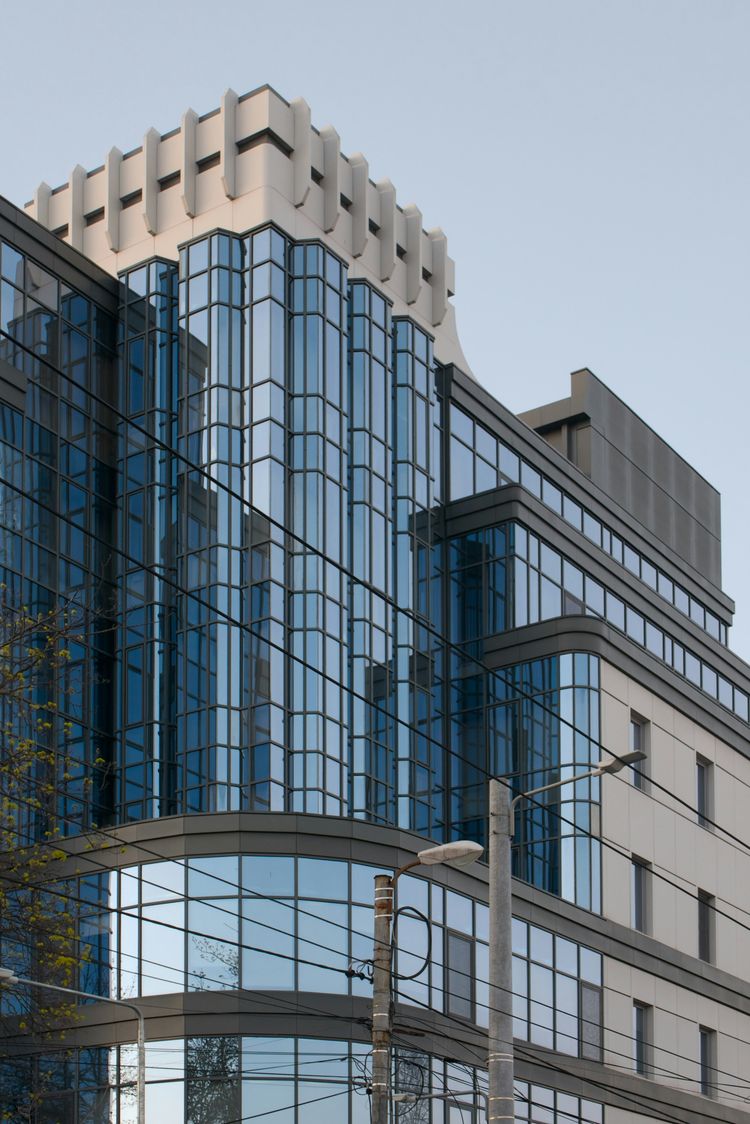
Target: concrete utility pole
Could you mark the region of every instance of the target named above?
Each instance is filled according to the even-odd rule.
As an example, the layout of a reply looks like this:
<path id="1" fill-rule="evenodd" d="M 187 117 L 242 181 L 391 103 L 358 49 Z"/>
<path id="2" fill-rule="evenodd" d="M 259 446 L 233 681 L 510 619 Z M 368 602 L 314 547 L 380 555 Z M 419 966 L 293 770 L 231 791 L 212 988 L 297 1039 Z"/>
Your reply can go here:
<path id="1" fill-rule="evenodd" d="M 372 1030 L 372 1099 L 371 1106 L 372 1124 L 388 1124 L 390 1089 L 390 1068 L 392 1021 L 392 930 L 394 881 L 389 875 L 377 875 L 375 879 Z"/>
<path id="2" fill-rule="evenodd" d="M 512 996 L 512 885 L 511 850 L 515 829 L 515 809 L 520 801 L 585 779 L 619 772 L 624 767 L 646 759 L 644 752 L 632 752 L 608 761 L 601 760 L 593 770 L 567 777 L 520 794 L 511 799 L 511 789 L 508 783 L 494 778 L 489 781 L 489 995 L 487 1120 L 491 1122 L 515 1120 Z"/>
<path id="3" fill-rule="evenodd" d="M 515 1117 L 512 1000 L 512 899 L 511 876 L 512 814 L 510 785 L 493 778 L 490 782 L 489 849 L 490 878 L 489 883 L 489 970 L 488 1081 L 487 1121 L 513 1121 Z"/>
<path id="4" fill-rule="evenodd" d="M 372 1029 L 371 1124 L 389 1124 L 391 1101 L 391 1048 L 393 1017 L 392 983 L 393 979 L 393 939 L 394 893 L 397 880 L 402 873 L 421 865 L 427 866 L 445 863 L 458 867 L 468 866 L 483 853 L 483 847 L 472 841 L 457 841 L 420 851 L 416 859 L 396 870 L 393 876 L 375 875 Z"/>

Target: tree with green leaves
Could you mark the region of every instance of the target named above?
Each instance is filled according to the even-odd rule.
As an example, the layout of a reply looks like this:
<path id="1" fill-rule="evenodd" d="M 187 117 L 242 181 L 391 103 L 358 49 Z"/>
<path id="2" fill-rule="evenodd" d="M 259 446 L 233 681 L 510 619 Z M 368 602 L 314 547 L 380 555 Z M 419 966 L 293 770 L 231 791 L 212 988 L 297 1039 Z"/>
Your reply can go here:
<path id="1" fill-rule="evenodd" d="M 60 795 L 73 783 L 84 795 L 91 784 L 90 770 L 68 750 L 72 722 L 65 714 L 65 699 L 78 689 L 71 675 L 71 652 L 79 642 L 86 623 L 84 611 L 72 601 L 36 614 L 9 598 L 5 589 L 0 587 L 0 963 L 20 975 L 65 987 L 77 987 L 80 967 L 89 953 L 81 932 L 82 911 L 77 878 L 70 875 L 64 843 L 67 832 L 60 805 Z M 0 995 L 0 1120 L 32 1120 L 38 1087 L 24 1078 L 34 1051 L 41 1044 L 59 1043 L 76 1018 L 76 1003 L 57 993 L 17 987 Z"/>

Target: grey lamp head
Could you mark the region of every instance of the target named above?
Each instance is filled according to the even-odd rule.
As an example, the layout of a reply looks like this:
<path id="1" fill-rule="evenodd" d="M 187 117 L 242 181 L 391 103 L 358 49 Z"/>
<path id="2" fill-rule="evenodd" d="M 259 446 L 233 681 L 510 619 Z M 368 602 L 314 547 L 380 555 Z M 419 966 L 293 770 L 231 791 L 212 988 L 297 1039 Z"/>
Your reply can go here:
<path id="1" fill-rule="evenodd" d="M 633 751 L 618 757 L 613 757 L 610 761 L 601 760 L 597 766 L 597 772 L 599 775 L 608 774 L 614 774 L 619 772 L 625 767 L 629 765 L 634 764 L 647 758 L 647 754 L 641 751 Z"/>
<path id="2" fill-rule="evenodd" d="M 484 848 L 476 842 L 465 840 L 459 840 L 423 850 L 418 853 L 418 859 L 421 865 L 435 865 L 441 863 L 447 863 L 455 867 L 466 867 L 475 861 L 482 855 Z"/>

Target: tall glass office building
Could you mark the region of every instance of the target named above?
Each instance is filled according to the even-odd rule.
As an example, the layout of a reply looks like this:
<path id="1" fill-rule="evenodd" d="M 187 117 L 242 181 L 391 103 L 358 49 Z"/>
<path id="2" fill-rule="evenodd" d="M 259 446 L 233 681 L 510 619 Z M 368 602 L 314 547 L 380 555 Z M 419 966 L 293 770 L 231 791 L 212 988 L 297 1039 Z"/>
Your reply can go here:
<path id="1" fill-rule="evenodd" d="M 636 748 L 648 754 L 638 769 L 569 784 L 520 804 L 514 848 L 513 994 L 517 1121 L 610 1124 L 644 1120 L 747 1121 L 750 995 L 743 896 L 750 867 L 746 829 L 750 775 L 750 670 L 727 646 L 734 603 L 721 591 L 719 501 L 716 491 L 586 369 L 572 375 L 570 397 L 515 418 L 470 374 L 453 325 L 453 267 L 441 230 L 424 231 L 417 207 L 398 208 L 390 181 L 371 182 L 364 156 L 343 157 L 335 129 L 313 130 L 308 107 L 262 87 L 200 118 L 189 110 L 174 133 L 147 132 L 143 145 L 51 190 L 43 183 L 25 211 L 0 205 L 0 557 L 7 596 L 40 612 L 72 601 L 83 619 L 52 736 L 62 762 L 55 813 L 71 857 L 64 869 L 80 927 L 79 989 L 140 1004 L 147 1016 L 147 1119 L 211 1124 L 270 1119 L 285 1124 L 369 1122 L 373 875 L 408 863 L 427 841 L 487 840 L 487 779 L 506 776 L 517 795 Z M 441 866 L 399 878 L 393 1076 L 398 1121 L 472 1124 L 484 1119 L 488 1010 L 488 869 L 481 864 L 462 871 Z M 87 1003 L 63 1042 L 26 1037 L 15 999 L 5 992 L 0 1087 L 9 1120 L 125 1124 L 136 1120 L 133 1026 L 106 1004 Z M 33 957 L 16 943 L 0 961 L 34 977 Z"/>

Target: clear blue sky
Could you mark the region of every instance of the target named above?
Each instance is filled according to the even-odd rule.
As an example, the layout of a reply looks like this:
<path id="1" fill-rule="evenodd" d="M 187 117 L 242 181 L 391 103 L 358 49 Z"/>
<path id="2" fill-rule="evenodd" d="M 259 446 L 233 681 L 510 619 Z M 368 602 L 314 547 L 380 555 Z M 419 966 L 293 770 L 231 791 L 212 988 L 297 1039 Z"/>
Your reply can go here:
<path id="1" fill-rule="evenodd" d="M 739 605 L 731 646 L 750 659 L 750 535 L 747 497 L 750 215 L 750 2 L 743 0 L 382 0 L 375 4 L 337 1 L 132 0 L 125 6 L 99 1 L 3 5 L 1 193 L 22 204 L 40 180 L 59 185 L 77 162 L 88 168 L 101 164 L 109 147 L 135 148 L 149 126 L 171 130 L 189 105 L 200 113 L 214 108 L 227 85 L 241 93 L 267 81 L 288 98 L 302 94 L 311 105 L 315 125 L 335 124 L 345 152 L 364 151 L 373 177 L 390 176 L 402 203 L 417 202 L 428 226 L 442 225 L 457 265 L 457 315 L 464 350 L 478 378 L 514 412 L 567 395 L 569 371 L 588 365 L 722 492 L 725 586 Z"/>

